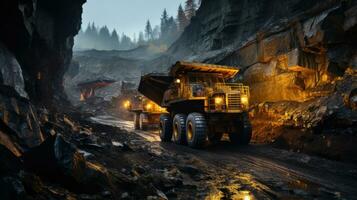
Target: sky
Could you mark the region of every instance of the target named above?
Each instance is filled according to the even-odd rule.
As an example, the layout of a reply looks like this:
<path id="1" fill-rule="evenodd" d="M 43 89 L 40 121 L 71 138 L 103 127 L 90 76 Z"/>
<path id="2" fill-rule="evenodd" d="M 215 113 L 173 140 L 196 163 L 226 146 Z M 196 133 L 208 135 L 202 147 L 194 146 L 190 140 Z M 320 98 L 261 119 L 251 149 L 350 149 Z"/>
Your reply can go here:
<path id="1" fill-rule="evenodd" d="M 176 17 L 178 7 L 181 3 L 183 7 L 185 0 L 87 0 L 87 3 L 83 6 L 82 27 L 85 30 L 89 22 L 94 22 L 98 26 L 102 26 L 107 25 L 110 30 L 115 28 L 120 35 L 123 32 L 132 38 L 134 33 L 138 36 L 139 31 L 143 31 L 147 20 L 149 19 L 153 27 L 160 24 L 160 20 L 162 12 L 166 8 L 170 16 Z"/>

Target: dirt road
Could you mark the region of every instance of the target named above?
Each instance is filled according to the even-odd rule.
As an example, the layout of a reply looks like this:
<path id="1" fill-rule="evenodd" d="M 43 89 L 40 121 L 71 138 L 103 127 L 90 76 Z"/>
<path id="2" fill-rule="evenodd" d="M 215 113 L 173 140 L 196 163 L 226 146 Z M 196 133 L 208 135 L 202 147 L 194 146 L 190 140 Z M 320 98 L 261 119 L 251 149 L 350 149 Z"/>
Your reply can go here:
<path id="1" fill-rule="evenodd" d="M 357 166 L 324 159 L 303 154 L 272 148 L 269 146 L 251 145 L 246 147 L 239 147 L 231 145 L 228 141 L 224 140 L 219 144 L 203 150 L 192 149 L 184 146 L 180 146 L 170 143 L 161 143 L 157 131 L 140 131 L 134 130 L 132 123 L 107 116 L 101 116 L 91 119 L 95 122 L 116 127 L 127 130 L 127 134 L 132 134 L 138 137 L 139 143 L 147 146 L 151 154 L 155 155 L 168 165 L 177 165 L 181 171 L 185 172 L 183 185 L 195 187 L 184 187 L 183 192 L 191 194 L 192 199 L 200 198 L 205 199 L 242 199 L 246 200 L 255 199 L 351 199 L 357 199 Z M 187 174 L 192 177 L 185 178 Z M 176 198 L 180 199 L 180 195 L 178 195 Z"/>

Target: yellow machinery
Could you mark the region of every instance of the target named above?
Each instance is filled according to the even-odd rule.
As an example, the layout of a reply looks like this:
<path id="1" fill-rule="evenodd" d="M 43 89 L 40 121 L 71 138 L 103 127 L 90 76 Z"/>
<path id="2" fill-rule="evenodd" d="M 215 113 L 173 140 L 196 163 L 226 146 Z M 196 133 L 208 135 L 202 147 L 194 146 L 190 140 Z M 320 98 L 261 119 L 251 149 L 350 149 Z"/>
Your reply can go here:
<path id="1" fill-rule="evenodd" d="M 141 95 L 135 95 L 129 100 L 125 100 L 123 103 L 124 108 L 128 110 L 130 112 L 134 113 L 134 125 L 135 129 L 145 130 L 150 127 L 152 127 L 159 124 L 160 115 L 164 113 L 166 113 L 166 109 L 161 107 L 152 101 L 146 98 Z"/>
<path id="2" fill-rule="evenodd" d="M 149 74 L 142 77 L 139 87 L 139 91 L 147 97 L 158 104 L 167 109 L 169 114 L 163 114 L 160 118 L 160 134 L 162 141 L 173 141 L 179 144 L 187 144 L 192 147 L 200 147 L 204 146 L 209 142 L 214 143 L 220 140 L 224 133 L 228 133 L 230 138 L 231 142 L 239 144 L 247 144 L 250 142 L 252 129 L 249 121 L 247 112 L 249 108 L 249 87 L 239 83 L 234 83 L 230 81 L 240 71 L 234 67 L 207 64 L 201 63 L 177 62 L 171 69 L 168 76 L 160 74 Z"/>

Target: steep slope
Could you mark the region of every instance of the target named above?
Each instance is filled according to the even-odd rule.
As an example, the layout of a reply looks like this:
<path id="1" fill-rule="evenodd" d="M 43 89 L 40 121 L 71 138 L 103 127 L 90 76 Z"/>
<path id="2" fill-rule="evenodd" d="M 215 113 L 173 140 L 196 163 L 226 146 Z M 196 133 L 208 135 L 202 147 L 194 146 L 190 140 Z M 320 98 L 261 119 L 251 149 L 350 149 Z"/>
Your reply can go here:
<path id="1" fill-rule="evenodd" d="M 169 49 L 169 53 L 178 59 L 195 60 L 239 66 L 244 70 L 250 68 L 245 75 L 245 80 L 252 85 L 261 84 L 253 92 L 253 101 L 274 100 L 303 100 L 309 97 L 304 89 L 313 88 L 331 80 L 331 77 L 342 75 L 348 66 L 356 65 L 356 6 L 356 1 L 315 0 L 311 1 L 294 0 L 284 1 L 248 1 L 228 0 L 218 1 L 206 0 L 202 5 L 197 14 L 178 41 Z M 273 91 L 263 85 L 269 85 L 270 89 L 283 85 L 282 89 Z M 294 91 L 296 95 L 285 95 Z M 298 89 L 289 90 L 294 87 Z"/>

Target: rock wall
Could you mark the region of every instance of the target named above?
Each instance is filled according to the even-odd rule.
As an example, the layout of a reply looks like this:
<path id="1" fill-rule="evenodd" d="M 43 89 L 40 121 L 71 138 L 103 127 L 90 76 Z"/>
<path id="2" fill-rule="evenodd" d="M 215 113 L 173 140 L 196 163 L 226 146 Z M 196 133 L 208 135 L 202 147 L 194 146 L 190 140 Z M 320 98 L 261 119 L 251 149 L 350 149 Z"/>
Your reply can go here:
<path id="1" fill-rule="evenodd" d="M 14 155 L 19 156 L 30 149 L 39 145 L 45 140 L 46 136 L 41 128 L 41 123 L 38 115 L 39 107 L 44 106 L 52 110 L 65 101 L 63 89 L 63 76 L 72 58 L 73 37 L 77 34 L 81 24 L 82 5 L 86 0 L 63 0 L 59 1 L 37 0 L 2 0 L 0 3 L 0 40 L 0 144 L 8 148 Z"/>
<path id="2" fill-rule="evenodd" d="M 0 18 L 1 26 L 0 37 L 1 49 L 7 49 L 9 53 L 0 50 L 2 57 L 8 57 L 6 59 L 15 64 L 12 66 L 20 66 L 21 70 L 17 69 L 17 75 L 22 74 L 24 83 L 19 79 L 12 79 L 12 81 L 16 80 L 17 90 L 24 94 L 22 86 L 33 103 L 51 106 L 54 100 L 58 100 L 62 99 L 63 89 L 62 79 L 67 67 L 71 60 L 72 54 L 73 38 L 77 33 L 81 24 L 82 5 L 86 0 L 63 0 L 59 1 L 37 0 L 27 0 L 23 1 L 15 0 L 3 0 L 0 4 Z M 8 85 L 9 81 L 3 79 L 3 83 Z M 3 77 L 9 75 L 2 70 Z"/>
<path id="3" fill-rule="evenodd" d="M 290 0 L 286 1 L 274 0 L 223 0 L 219 1 L 205 0 L 180 39 L 169 49 L 169 53 L 177 59 L 192 60 L 203 62 L 217 63 L 238 66 L 242 69 L 242 79 L 251 86 L 252 102 L 291 100 L 296 101 L 304 101 L 329 92 L 328 90 L 316 92 L 315 90 L 334 81 L 335 77 L 342 76 L 348 67 L 356 67 L 356 36 L 357 32 L 356 19 L 357 1 L 319 0 L 306 1 L 302 0 Z"/>

